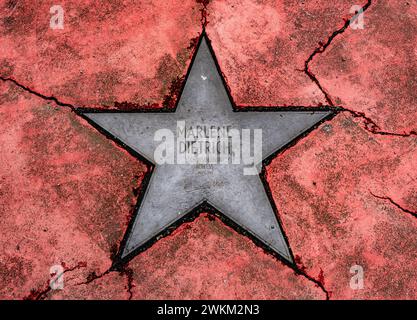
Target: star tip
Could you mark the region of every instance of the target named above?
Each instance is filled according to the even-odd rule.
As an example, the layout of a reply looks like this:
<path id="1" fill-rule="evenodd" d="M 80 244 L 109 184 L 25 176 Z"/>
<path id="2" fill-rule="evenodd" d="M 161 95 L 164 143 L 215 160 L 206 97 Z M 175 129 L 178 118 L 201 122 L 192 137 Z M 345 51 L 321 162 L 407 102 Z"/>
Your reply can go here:
<path id="1" fill-rule="evenodd" d="M 291 265 L 294 265 L 294 261 L 290 253 L 286 252 L 284 253 L 280 251 L 277 252 L 282 259 L 287 263 Z"/>
<path id="2" fill-rule="evenodd" d="M 293 265 L 294 267 L 295 263 L 292 257 L 290 255 L 286 257 L 287 262 L 291 263 L 289 264 L 292 265 Z"/>

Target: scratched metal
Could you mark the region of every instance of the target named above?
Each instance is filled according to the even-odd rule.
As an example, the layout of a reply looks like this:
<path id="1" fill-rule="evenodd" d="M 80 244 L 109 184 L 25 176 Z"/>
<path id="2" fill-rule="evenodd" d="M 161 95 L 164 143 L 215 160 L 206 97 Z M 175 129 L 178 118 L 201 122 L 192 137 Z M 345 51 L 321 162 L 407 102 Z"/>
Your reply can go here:
<path id="1" fill-rule="evenodd" d="M 154 150 L 162 142 L 153 140 L 156 130 L 166 128 L 176 132 L 177 122 L 183 120 L 189 125 L 201 124 L 222 127 L 228 126 L 238 129 L 262 129 L 262 151 L 264 159 L 306 131 L 329 115 L 330 111 L 261 111 L 235 112 L 233 108 L 204 36 L 199 47 L 177 107 L 176 112 L 148 112 L 126 113 L 92 112 L 84 114 L 89 119 L 153 163 L 155 167 L 144 196 L 140 204 L 132 227 L 122 254 L 122 259 L 145 244 L 201 203 L 205 201 L 221 212 L 234 222 L 291 263 L 293 262 L 284 236 L 259 175 L 243 175 L 244 164 L 217 164 L 206 166 L 187 164 L 156 164 L 154 158 Z"/>

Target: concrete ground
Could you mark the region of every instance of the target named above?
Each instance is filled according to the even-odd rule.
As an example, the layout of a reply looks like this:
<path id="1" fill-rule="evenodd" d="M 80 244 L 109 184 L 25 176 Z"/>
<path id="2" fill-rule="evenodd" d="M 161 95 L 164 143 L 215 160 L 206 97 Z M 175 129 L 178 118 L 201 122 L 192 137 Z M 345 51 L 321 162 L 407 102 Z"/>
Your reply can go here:
<path id="1" fill-rule="evenodd" d="M 60 1 L 64 11 L 64 29 L 50 29 L 50 2 L 0 0 L 0 299 L 382 299 L 417 299 L 417 46 L 417 6 L 415 1 L 374 0 L 364 1 L 183 0 L 125 1 Z M 235 102 L 239 106 L 329 106 L 342 110 L 334 119 L 324 123 L 294 146 L 277 156 L 267 168 L 267 179 L 298 267 L 290 268 L 217 219 L 205 214 L 179 228 L 136 257 L 118 271 L 109 270 L 130 219 L 147 167 L 94 129 L 74 112 L 77 107 L 128 110 L 174 106 L 198 39 L 204 27 L 208 35 Z M 50 268 L 60 264 L 64 270 L 64 289 L 50 289 Z M 364 29 L 353 29 L 349 24 L 353 4 L 363 7 Z M 363 288 L 351 287 L 354 265 L 363 267 Z"/>

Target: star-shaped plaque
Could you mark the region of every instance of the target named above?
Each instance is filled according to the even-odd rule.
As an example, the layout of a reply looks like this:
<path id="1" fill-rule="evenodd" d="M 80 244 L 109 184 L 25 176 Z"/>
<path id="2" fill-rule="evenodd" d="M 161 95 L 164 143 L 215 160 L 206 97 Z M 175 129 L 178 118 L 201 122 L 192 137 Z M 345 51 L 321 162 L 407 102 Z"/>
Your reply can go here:
<path id="1" fill-rule="evenodd" d="M 139 198 L 134 217 L 126 233 L 119 255 L 120 260 L 128 260 L 185 221 L 204 211 L 214 211 L 226 222 L 265 248 L 278 255 L 287 263 L 293 264 L 292 254 L 277 217 L 277 211 L 268 191 L 268 187 L 262 174 L 263 165 L 280 151 L 323 121 L 332 116 L 333 112 L 325 108 L 306 110 L 302 108 L 296 109 L 274 108 L 242 108 L 238 109 L 234 105 L 221 74 L 207 36 L 203 33 L 190 66 L 183 89 L 175 110 L 151 110 L 138 112 L 84 111 L 83 116 L 96 127 L 141 159 L 150 164 L 152 169 Z M 215 148 L 219 155 L 209 161 L 180 161 L 180 152 L 201 153 L 204 149 L 206 156 L 213 151 L 209 144 L 221 135 L 226 136 L 225 154 L 235 156 L 234 160 L 219 162 L 221 151 Z M 245 131 L 253 135 L 251 145 L 241 139 L 240 145 L 230 145 L 229 132 L 241 133 Z M 239 156 L 248 148 L 253 154 L 259 146 L 263 156 L 259 160 L 254 156 L 252 164 Z M 261 140 L 256 143 L 255 132 L 261 133 Z M 205 140 L 201 148 L 200 140 Z M 254 175 L 253 168 L 257 169 Z"/>

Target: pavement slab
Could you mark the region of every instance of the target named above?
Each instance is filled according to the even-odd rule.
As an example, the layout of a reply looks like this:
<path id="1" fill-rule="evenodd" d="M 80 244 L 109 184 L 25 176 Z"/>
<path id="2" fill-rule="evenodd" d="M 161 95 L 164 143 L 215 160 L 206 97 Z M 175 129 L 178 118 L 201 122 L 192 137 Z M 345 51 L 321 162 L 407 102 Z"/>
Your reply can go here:
<path id="1" fill-rule="evenodd" d="M 362 118 L 363 125 L 369 130 L 388 134 L 413 135 L 417 134 L 415 105 L 417 100 L 416 61 L 417 8 L 414 1 L 373 1 L 364 15 L 364 29 L 355 29 L 347 28 L 345 32 L 334 39 L 331 45 L 314 59 L 310 65 L 312 72 L 320 79 L 320 83 L 330 95 L 333 103 L 352 111 Z"/>
<path id="2" fill-rule="evenodd" d="M 361 125 L 345 114 L 340 114 L 329 123 L 312 133 L 309 137 L 276 158 L 268 168 L 268 179 L 283 222 L 283 227 L 288 236 L 298 264 L 307 273 L 313 275 L 322 275 L 325 289 L 331 292 L 330 298 L 337 299 L 416 299 L 416 240 L 414 236 L 417 225 L 416 215 L 409 211 L 416 207 L 416 164 L 414 160 L 417 154 L 417 139 L 374 135 L 364 130 Z M 350 285 L 351 274 L 350 268 L 356 265 L 363 266 L 365 277 L 364 290 L 351 290 Z"/>
<path id="3" fill-rule="evenodd" d="M 82 281 L 92 272 L 99 274 L 107 270 L 111 265 L 111 253 L 116 251 L 136 200 L 135 189 L 139 187 L 146 167 L 139 163 L 124 151 L 116 148 L 113 143 L 93 130 L 69 109 L 64 109 L 25 92 L 12 84 L 1 83 L 1 106 L 0 115 L 2 126 L 0 133 L 1 137 L 1 225 L 2 235 L 0 261 L 1 284 L 0 297 L 18 299 L 30 296 L 30 291 L 41 292 L 48 281 L 50 267 L 54 265 L 64 265 L 66 269 L 81 265 L 75 270 L 70 272 L 72 276 L 79 273 Z"/>
<path id="4" fill-rule="evenodd" d="M 242 106 L 254 105 L 265 106 L 318 106 L 328 104 L 324 95 L 304 71 L 305 62 L 320 43 L 324 43 L 330 35 L 348 19 L 354 15 L 349 12 L 353 1 L 283 1 L 228 0 L 211 2 L 207 7 L 208 19 L 207 32 L 211 39 L 221 67 L 226 77 L 236 103 Z M 364 5 L 366 1 L 357 1 L 355 5 Z"/>
<path id="5" fill-rule="evenodd" d="M 53 30 L 49 28 L 50 12 L 51 5 L 47 2 L 38 3 L 31 1 L 0 1 L 0 15 L 2 19 L 0 30 L 2 44 L 0 50 L 0 75 L 17 79 L 21 84 L 45 95 L 57 97 L 63 102 L 79 106 L 110 108 L 136 108 L 140 106 L 169 104 L 170 95 L 175 93 L 175 89 L 186 70 L 191 57 L 194 41 L 201 30 L 199 5 L 194 1 L 119 1 L 111 1 L 104 3 L 100 1 L 64 1 L 59 4 L 64 8 L 65 25 L 63 30 Z"/>

